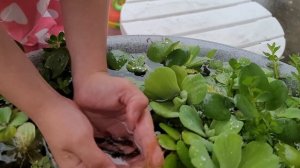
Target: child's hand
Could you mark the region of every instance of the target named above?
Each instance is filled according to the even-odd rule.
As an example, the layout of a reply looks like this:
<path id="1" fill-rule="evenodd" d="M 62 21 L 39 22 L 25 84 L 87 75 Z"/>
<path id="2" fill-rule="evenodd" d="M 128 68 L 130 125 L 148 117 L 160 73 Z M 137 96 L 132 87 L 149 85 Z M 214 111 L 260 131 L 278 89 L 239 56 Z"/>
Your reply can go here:
<path id="1" fill-rule="evenodd" d="M 111 159 L 104 153 L 98 148 L 94 140 L 93 129 L 90 123 L 86 117 L 79 109 L 73 101 L 63 98 L 57 103 L 51 107 L 45 107 L 43 112 L 38 113 L 42 116 L 35 116 L 35 121 L 38 126 L 42 132 L 47 142 L 54 157 L 60 168 L 116 168 Z"/>
<path id="2" fill-rule="evenodd" d="M 148 101 L 144 94 L 140 91 L 130 82 L 124 79 L 110 76 L 106 73 L 102 72 L 98 72 L 80 81 L 82 83 L 76 83 L 75 91 L 75 100 L 93 124 L 95 132 L 95 136 L 100 137 L 110 136 L 117 138 L 126 138 L 133 139 L 136 144 L 140 147 L 141 155 L 133 161 L 129 161 L 131 168 L 137 167 L 158 168 L 162 166 L 163 160 L 163 155 L 155 137 L 153 125 L 150 113 L 147 109 Z"/>

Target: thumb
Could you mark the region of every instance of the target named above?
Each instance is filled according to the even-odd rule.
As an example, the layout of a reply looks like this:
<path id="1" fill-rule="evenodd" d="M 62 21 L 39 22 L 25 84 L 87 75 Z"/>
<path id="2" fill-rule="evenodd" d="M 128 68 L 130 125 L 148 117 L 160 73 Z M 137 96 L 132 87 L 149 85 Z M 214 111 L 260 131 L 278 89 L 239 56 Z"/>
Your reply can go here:
<path id="1" fill-rule="evenodd" d="M 88 168 L 116 168 L 116 167 L 112 161 L 104 152 L 100 150 L 95 142 L 96 141 L 91 140 L 84 144 L 82 144 L 82 147 L 75 147 L 74 152 L 82 161 L 84 165 Z"/>

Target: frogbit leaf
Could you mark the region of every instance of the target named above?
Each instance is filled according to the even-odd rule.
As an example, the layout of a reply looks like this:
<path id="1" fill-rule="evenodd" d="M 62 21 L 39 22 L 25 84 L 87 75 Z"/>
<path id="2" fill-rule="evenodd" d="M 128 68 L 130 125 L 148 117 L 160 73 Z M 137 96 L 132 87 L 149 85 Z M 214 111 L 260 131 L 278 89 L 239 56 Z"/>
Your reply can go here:
<path id="1" fill-rule="evenodd" d="M 158 141 L 161 147 L 168 150 L 174 150 L 175 152 L 176 148 L 176 144 L 175 142 L 169 135 L 165 134 L 161 134 L 156 137 L 158 137 Z"/>
<path id="2" fill-rule="evenodd" d="M 113 70 L 119 70 L 127 63 L 129 56 L 129 54 L 120 50 L 112 50 L 108 52 L 107 57 L 107 63 L 109 68 Z"/>
<path id="3" fill-rule="evenodd" d="M 149 47 L 148 48 L 147 53 L 147 57 L 152 61 L 158 63 L 163 63 L 166 59 L 168 56 L 179 43 L 180 42 L 176 42 L 174 43 L 170 40 L 166 39 L 165 41 L 160 41 L 151 43 Z"/>
<path id="4" fill-rule="evenodd" d="M 216 157 L 219 163 L 220 167 L 221 168 L 238 168 L 240 161 L 241 161 L 242 145 L 243 144 L 242 137 L 237 134 L 231 133 L 227 134 L 222 134 L 216 138 L 213 148 L 213 153 Z"/>
<path id="5" fill-rule="evenodd" d="M 258 116 L 258 113 L 256 108 L 245 96 L 240 94 L 236 94 L 234 98 L 234 102 L 236 107 L 241 111 L 246 119 L 253 119 L 253 118 Z"/>
<path id="6" fill-rule="evenodd" d="M 291 167 L 300 167 L 300 151 L 299 151 L 293 147 L 289 145 L 283 143 L 279 143 L 275 145 L 275 148 L 277 152 L 277 154 L 285 164 L 289 165 Z"/>
<path id="7" fill-rule="evenodd" d="M 203 109 L 203 112 L 206 116 L 216 120 L 220 120 L 222 121 L 229 120 L 231 115 L 229 109 L 233 107 L 233 105 L 230 99 L 226 97 L 219 94 L 213 93 L 207 93 L 204 100 L 202 105 Z"/>
<path id="8" fill-rule="evenodd" d="M 158 68 L 157 68 L 151 73 L 149 75 L 145 80 L 145 88 L 144 92 L 150 99 L 155 100 L 163 100 L 163 101 L 172 99 L 178 95 L 179 95 L 180 91 L 180 89 L 178 85 L 176 75 L 174 71 L 170 68 L 166 67 L 160 67 Z"/>
<path id="9" fill-rule="evenodd" d="M 168 56 L 166 60 L 166 61 L 165 65 L 170 67 L 174 65 L 182 66 L 183 65 L 188 61 L 190 54 L 188 50 L 182 49 L 176 49 L 172 51 Z"/>
<path id="10" fill-rule="evenodd" d="M 289 108 L 284 111 L 285 112 L 279 113 L 277 115 L 277 117 L 284 118 L 292 119 L 296 119 L 300 120 L 300 109 L 296 108 Z"/>
<path id="11" fill-rule="evenodd" d="M 205 137 L 206 136 L 203 130 L 202 122 L 199 115 L 195 109 L 189 106 L 185 105 L 184 105 L 180 107 L 179 118 L 184 127 L 185 127 L 190 130 L 200 135 Z"/>
<path id="12" fill-rule="evenodd" d="M 212 148 L 213 146 L 212 142 L 209 141 L 203 138 L 197 134 L 194 133 L 186 130 L 185 129 L 182 133 L 182 138 L 185 143 L 189 145 L 193 144 L 195 140 L 196 141 L 201 141 L 201 143 L 203 143 L 208 151 L 211 152 L 212 152 Z"/>
<path id="13" fill-rule="evenodd" d="M 11 108 L 9 107 L 3 107 L 1 108 L 0 109 L 0 125 L 3 124 L 7 124 L 9 121 L 12 114 Z"/>
<path id="14" fill-rule="evenodd" d="M 168 154 L 165 159 L 163 168 L 177 168 L 178 166 L 177 167 L 178 158 L 176 154 L 172 152 L 173 153 Z"/>
<path id="15" fill-rule="evenodd" d="M 67 49 L 65 48 L 59 48 L 51 53 L 46 60 L 45 64 L 44 66 L 49 69 L 50 69 L 52 73 L 51 78 L 53 79 L 57 77 L 62 74 L 65 70 L 69 62 L 69 53 Z"/>
<path id="16" fill-rule="evenodd" d="M 207 86 L 205 78 L 200 74 L 196 74 L 198 75 L 190 75 L 186 76 L 182 83 L 182 90 L 183 90 L 187 91 L 188 95 L 188 104 L 192 105 L 196 105 L 201 103 L 205 96 L 207 91 Z"/>
<path id="17" fill-rule="evenodd" d="M 19 127 L 18 127 L 15 135 L 14 142 L 15 145 L 20 151 L 25 152 L 27 151 L 29 146 L 31 145 L 35 138 L 35 127 L 32 123 L 28 122 L 26 123 L 25 123 Z"/>
<path id="18" fill-rule="evenodd" d="M 128 71 L 133 73 L 138 76 L 144 75 L 147 71 L 148 70 L 146 66 L 145 65 L 145 56 L 141 55 L 142 56 L 139 56 L 130 60 L 127 65 L 126 68 Z"/>
<path id="19" fill-rule="evenodd" d="M 284 104 L 287 99 L 288 95 L 288 89 L 286 85 L 283 81 L 278 80 L 274 80 L 274 81 L 270 83 L 270 84 L 271 89 L 272 97 L 269 101 L 266 102 L 266 109 L 270 110 L 274 110 L 280 107 Z"/>
<path id="20" fill-rule="evenodd" d="M 175 140 L 179 140 L 180 138 L 180 133 L 175 129 L 163 123 L 161 123 L 160 122 L 159 127 L 163 130 L 171 137 Z"/>
<path id="21" fill-rule="evenodd" d="M 210 128 L 215 130 L 215 135 L 219 135 L 223 133 L 227 134 L 230 133 L 234 133 L 238 134 L 241 130 L 244 124 L 242 121 L 237 120 L 235 116 L 233 114 L 230 119 L 231 120 L 225 121 L 220 121 L 214 120 L 211 124 Z"/>
<path id="22" fill-rule="evenodd" d="M 191 161 L 195 168 L 215 168 L 215 167 L 206 149 L 204 144 L 200 141 L 194 141 L 191 145 L 189 149 L 189 153 L 191 160 Z"/>
<path id="23" fill-rule="evenodd" d="M 165 118 L 178 118 L 179 116 L 179 112 L 175 109 L 173 104 L 169 102 L 161 103 L 156 102 L 152 101 L 151 103 L 150 101 L 150 106 L 156 114 Z"/>
<path id="24" fill-rule="evenodd" d="M 176 145 L 176 150 L 177 154 L 179 157 L 179 158 L 183 164 L 184 165 L 188 168 L 194 168 L 194 167 L 191 162 L 191 160 L 189 154 L 189 150 L 188 148 L 183 141 L 179 140 Z"/>
<path id="25" fill-rule="evenodd" d="M 17 127 L 25 123 L 28 119 L 27 115 L 23 112 L 18 112 L 9 124 L 11 126 Z"/>
<path id="26" fill-rule="evenodd" d="M 279 158 L 275 155 L 273 153 L 272 147 L 268 145 L 268 144 L 264 142 L 253 141 L 248 144 L 245 147 L 242 151 L 242 159 L 239 168 L 279 168 Z"/>

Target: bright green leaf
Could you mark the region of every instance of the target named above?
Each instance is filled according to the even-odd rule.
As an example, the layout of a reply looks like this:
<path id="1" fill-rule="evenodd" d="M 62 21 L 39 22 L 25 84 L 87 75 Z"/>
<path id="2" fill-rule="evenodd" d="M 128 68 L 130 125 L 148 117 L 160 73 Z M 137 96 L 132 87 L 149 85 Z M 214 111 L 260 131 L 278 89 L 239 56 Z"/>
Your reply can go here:
<path id="1" fill-rule="evenodd" d="M 228 134 L 229 133 L 236 133 L 236 134 L 240 132 L 244 124 L 242 121 L 237 120 L 235 116 L 232 115 L 230 119 L 231 120 L 225 121 L 219 121 L 215 120 L 211 123 L 211 127 L 210 128 L 215 130 L 215 134 L 218 135 L 220 135 L 222 133 Z"/>
<path id="2" fill-rule="evenodd" d="M 185 143 L 189 145 L 191 145 L 191 144 L 195 142 L 193 141 L 201 141 L 201 143 L 202 143 L 206 146 L 207 150 L 211 152 L 212 150 L 213 145 L 212 142 L 209 141 L 203 138 L 197 134 L 184 130 L 182 133 L 182 138 Z"/>
<path id="3" fill-rule="evenodd" d="M 254 118 L 254 117 L 258 116 L 258 113 L 256 108 L 244 95 L 238 94 L 234 96 L 234 102 L 236 106 L 243 114 L 245 118 L 250 119 Z"/>
<path id="4" fill-rule="evenodd" d="M 14 136 L 16 132 L 16 128 L 11 126 L 8 126 L 7 128 L 1 131 L 0 132 L 0 142 L 6 142 L 12 140 L 12 139 Z"/>
<path id="5" fill-rule="evenodd" d="M 172 153 L 168 154 L 164 161 L 164 165 L 163 168 L 179 168 L 177 165 L 178 159 L 177 155 L 175 153 Z"/>
<path id="6" fill-rule="evenodd" d="M 274 153 L 273 155 L 273 150 L 271 146 L 264 142 L 253 141 L 248 144 L 245 147 L 242 151 L 242 159 L 239 168 L 279 168 L 279 159 Z"/>
<path id="7" fill-rule="evenodd" d="M 208 153 L 204 144 L 200 141 L 197 141 L 193 142 L 189 149 L 189 152 L 192 164 L 196 167 L 194 168 L 215 168 L 215 167 Z"/>
<path id="8" fill-rule="evenodd" d="M 283 143 L 280 143 L 276 144 L 275 148 L 277 152 L 277 154 L 284 162 L 285 163 L 291 167 L 300 167 L 300 151 L 299 151 L 293 147 L 289 145 Z"/>
<path id="9" fill-rule="evenodd" d="M 201 103 L 205 96 L 207 91 L 207 86 L 205 78 L 200 74 L 196 74 L 198 75 L 190 75 L 185 78 L 182 83 L 182 90 L 184 90 L 188 92 L 188 103 L 191 105 L 196 105 L 200 103 Z"/>
<path id="10" fill-rule="evenodd" d="M 177 83 L 177 80 L 175 72 L 171 69 L 167 67 L 160 67 L 156 69 L 151 73 L 149 75 L 145 80 L 145 88 L 144 92 L 150 99 L 155 100 L 168 100 L 172 99 L 180 93 L 180 89 Z"/>
<path id="11" fill-rule="evenodd" d="M 185 127 L 190 130 L 193 131 L 198 134 L 202 136 L 205 136 L 203 129 L 202 122 L 199 115 L 195 109 L 189 106 L 185 105 L 184 105 L 180 107 L 179 118 L 184 127 Z"/>
<path id="12" fill-rule="evenodd" d="M 176 144 L 174 140 L 169 135 L 165 134 L 161 134 L 156 137 L 158 137 L 158 141 L 161 147 L 168 150 L 176 150 Z"/>
<path id="13" fill-rule="evenodd" d="M 169 66 L 170 67 L 174 65 L 182 66 L 183 65 L 188 61 L 190 55 L 189 51 L 182 49 L 176 49 L 172 51 L 168 56 L 166 60 L 166 66 Z"/>
<path id="14" fill-rule="evenodd" d="M 194 167 L 191 162 L 191 160 L 189 154 L 189 150 L 183 141 L 181 141 L 181 140 L 177 142 L 176 146 L 176 150 L 177 154 L 179 157 L 179 158 L 184 165 L 188 168 L 194 168 Z"/>
<path id="15" fill-rule="evenodd" d="M 149 45 L 147 52 L 147 56 L 150 60 L 154 62 L 161 63 L 165 61 L 167 57 L 179 43 L 180 42 L 177 42 L 173 43 L 173 42 L 167 39 L 168 40 L 162 41 L 154 42 Z"/>
<path id="16" fill-rule="evenodd" d="M 9 122 L 12 112 L 10 107 L 4 107 L 0 108 L 0 125 L 3 124 L 7 124 Z"/>
<path id="17" fill-rule="evenodd" d="M 18 112 L 12 120 L 9 125 L 12 126 L 16 127 L 23 124 L 24 123 L 28 120 L 28 119 L 27 115 L 23 112 Z"/>
<path id="18" fill-rule="evenodd" d="M 163 123 L 160 123 L 159 125 L 162 130 L 163 130 L 171 137 L 175 140 L 179 140 L 180 138 L 180 133 L 175 129 Z"/>
<path id="19" fill-rule="evenodd" d="M 177 66 L 175 65 L 170 68 L 175 72 L 177 78 L 177 82 L 181 89 L 182 82 L 185 78 L 187 76 L 187 72 L 185 68 L 181 66 Z"/>
<path id="20" fill-rule="evenodd" d="M 294 119 L 299 119 L 300 121 L 300 109 L 296 108 L 289 108 L 284 111 L 285 112 L 279 113 L 277 115 L 277 117 L 285 118 Z"/>
<path id="21" fill-rule="evenodd" d="M 217 159 L 221 168 L 238 168 L 238 166 L 241 160 L 242 146 L 243 144 L 242 137 L 237 134 L 232 133 L 230 134 L 222 134 L 216 138 L 213 148 L 213 152 Z"/>
<path id="22" fill-rule="evenodd" d="M 292 119 L 282 118 L 280 118 L 276 120 L 278 125 L 282 130 L 282 132 L 277 134 L 277 137 L 281 140 L 285 142 L 290 143 L 300 142 L 300 136 L 299 132 L 300 128 L 300 124 L 294 120 Z"/>
<path id="23" fill-rule="evenodd" d="M 144 75 L 147 71 L 148 70 L 146 66 L 145 65 L 145 56 L 141 55 L 142 56 L 139 56 L 130 60 L 127 65 L 126 68 L 128 71 L 133 73 L 138 76 Z"/>
<path id="24" fill-rule="evenodd" d="M 179 112 L 174 109 L 174 105 L 171 103 L 170 102 L 162 103 L 152 102 L 154 101 L 150 102 L 150 106 L 156 114 L 157 114 L 165 118 L 178 118 L 179 116 Z"/>

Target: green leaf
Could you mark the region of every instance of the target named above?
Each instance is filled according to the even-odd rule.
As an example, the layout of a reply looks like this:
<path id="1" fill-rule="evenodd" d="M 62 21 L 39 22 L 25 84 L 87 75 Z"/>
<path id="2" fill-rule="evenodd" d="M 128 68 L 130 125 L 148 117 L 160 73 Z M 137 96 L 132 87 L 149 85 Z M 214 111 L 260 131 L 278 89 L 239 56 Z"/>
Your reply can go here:
<path id="1" fill-rule="evenodd" d="M 228 84 L 231 76 L 229 73 L 219 73 L 218 75 L 217 73 L 216 80 L 220 83 L 226 85 Z"/>
<path id="2" fill-rule="evenodd" d="M 188 61 L 190 54 L 188 50 L 180 49 L 176 49 L 172 51 L 168 56 L 166 60 L 166 66 L 169 66 L 170 67 L 174 65 L 182 66 L 183 65 Z"/>
<path id="3" fill-rule="evenodd" d="M 300 121 L 300 109 L 296 108 L 289 108 L 284 111 L 285 112 L 279 113 L 277 115 L 277 117 L 285 118 L 294 119 L 299 119 Z"/>
<path id="4" fill-rule="evenodd" d="M 149 45 L 147 52 L 147 56 L 150 60 L 154 62 L 161 63 L 165 61 L 167 57 L 179 43 L 180 42 L 177 42 L 173 43 L 173 42 L 169 40 L 165 40 L 165 41 L 154 42 Z"/>
<path id="5" fill-rule="evenodd" d="M 150 102 L 150 106 L 156 114 L 157 114 L 165 118 L 178 118 L 179 116 L 179 112 L 175 109 L 173 104 L 169 102 L 162 103 L 152 102 L 154 101 Z"/>
<path id="6" fill-rule="evenodd" d="M 35 127 L 32 123 L 28 122 L 26 123 L 25 123 L 19 127 L 18 127 L 15 135 L 14 142 L 15 145 L 20 151 L 25 152 L 27 151 L 29 146 L 31 145 L 35 138 Z"/>
<path id="7" fill-rule="evenodd" d="M 190 146 L 189 150 L 189 154 L 190 154 L 191 161 L 195 168 L 215 168 L 215 167 L 206 149 L 204 144 L 200 141 L 196 141 Z"/>
<path id="8" fill-rule="evenodd" d="M 12 139 L 14 136 L 16 132 L 16 128 L 11 126 L 7 126 L 9 127 L 5 127 L 7 128 L 1 131 L 0 132 L 0 142 L 6 142 L 12 140 Z"/>
<path id="9" fill-rule="evenodd" d="M 192 105 L 196 105 L 200 103 L 201 103 L 205 96 L 207 91 L 207 86 L 205 78 L 200 74 L 196 74 L 198 75 L 190 75 L 186 77 L 185 78 L 182 83 L 182 90 L 184 90 L 188 92 L 188 104 Z"/>
<path id="10" fill-rule="evenodd" d="M 212 142 L 209 141 L 203 138 L 197 134 L 193 133 L 189 131 L 184 130 L 182 133 L 182 138 L 185 143 L 189 145 L 193 144 L 195 140 L 196 141 L 201 141 L 201 143 L 202 143 L 206 146 L 207 150 L 211 152 L 212 150 L 213 145 Z"/>
<path id="11" fill-rule="evenodd" d="M 177 80 L 175 72 L 170 68 L 166 67 L 160 67 L 156 69 L 151 73 L 149 75 L 145 80 L 145 88 L 144 92 L 150 99 L 155 100 L 170 100 L 179 95 L 180 91 L 180 89 L 177 83 Z"/>
<path id="12" fill-rule="evenodd" d="M 185 68 L 181 66 L 177 66 L 175 65 L 170 68 L 175 72 L 177 80 L 177 82 L 180 87 L 181 88 L 182 88 L 181 86 L 183 81 L 187 75 L 187 72 Z"/>
<path id="13" fill-rule="evenodd" d="M 175 152 L 176 148 L 176 144 L 175 142 L 169 135 L 165 134 L 161 134 L 156 137 L 158 137 L 158 141 L 161 147 L 168 150 L 174 150 Z"/>
<path id="14" fill-rule="evenodd" d="M 258 116 L 258 113 L 256 108 L 245 96 L 240 94 L 236 94 L 234 98 L 234 102 L 236 106 L 243 114 L 245 118 L 250 119 L 254 118 L 254 117 Z"/>
<path id="15" fill-rule="evenodd" d="M 23 112 L 18 112 L 9 124 L 10 126 L 17 127 L 25 123 L 28 119 L 27 115 Z"/>
<path id="16" fill-rule="evenodd" d="M 279 158 L 275 155 L 273 153 L 272 147 L 268 145 L 268 144 L 264 142 L 253 141 L 248 144 L 245 147 L 242 151 L 242 159 L 239 168 L 279 168 Z"/>
<path id="17" fill-rule="evenodd" d="M 215 57 L 217 51 L 218 50 L 214 49 L 212 50 L 211 50 L 208 52 L 206 57 L 210 58 L 211 59 Z"/>
<path id="18" fill-rule="evenodd" d="M 177 167 L 178 158 L 176 154 L 175 153 L 171 153 L 169 154 L 168 154 L 164 161 L 164 165 L 163 168 L 177 168 L 178 166 Z"/>
<path id="19" fill-rule="evenodd" d="M 206 116 L 216 120 L 222 120 L 220 121 L 229 120 L 231 115 L 229 109 L 233 107 L 231 100 L 228 98 L 219 94 L 213 93 L 207 93 L 203 102 L 202 108 L 203 106 L 203 112 Z"/>
<path id="20" fill-rule="evenodd" d="M 285 164 L 289 165 L 291 167 L 300 167 L 300 152 L 298 150 L 291 146 L 283 143 L 279 143 L 277 144 L 276 144 L 275 148 L 277 152 L 277 154 Z"/>
<path id="21" fill-rule="evenodd" d="M 188 94 L 187 92 L 183 90 L 183 91 L 180 92 L 180 96 L 174 98 L 172 102 L 174 103 L 174 105 L 175 109 L 179 109 L 182 105 L 186 104 L 187 99 L 188 95 Z"/>
<path id="22" fill-rule="evenodd" d="M 242 137 L 237 134 L 232 133 L 230 134 L 222 134 L 216 138 L 213 148 L 213 152 L 217 159 L 221 168 L 238 168 L 240 161 L 241 161 L 242 147 L 243 144 Z"/>
<path id="23" fill-rule="evenodd" d="M 230 119 L 231 120 L 225 121 L 220 121 L 214 120 L 211 124 L 210 128 L 215 130 L 215 134 L 218 135 L 222 134 L 223 133 L 227 134 L 230 133 L 236 133 L 236 134 L 240 132 L 244 124 L 242 121 L 237 120 L 235 116 L 232 115 Z"/>
<path id="24" fill-rule="evenodd" d="M 277 137 L 281 140 L 285 142 L 290 143 L 300 142 L 300 136 L 299 132 L 300 128 L 300 124 L 294 120 L 285 118 L 281 118 L 276 120 L 278 125 L 282 130 L 282 132 L 277 134 Z"/>
<path id="25" fill-rule="evenodd" d="M 0 125 L 3 124 L 7 124 L 9 122 L 12 112 L 10 107 L 2 107 L 4 108 L 0 108 Z"/>
<path id="26" fill-rule="evenodd" d="M 240 94 L 250 99 L 254 96 L 255 97 L 262 92 L 271 90 L 270 89 L 270 86 L 267 78 L 263 70 L 256 64 L 252 63 L 242 68 L 239 75 L 239 90 Z"/>
<path id="27" fill-rule="evenodd" d="M 272 99 L 266 102 L 266 109 L 270 110 L 274 110 L 280 107 L 284 104 L 287 99 L 288 95 L 288 89 L 286 85 L 283 81 L 278 80 L 274 80 L 274 81 L 270 83 L 271 91 L 272 95 Z"/>
<path id="28" fill-rule="evenodd" d="M 61 48 L 54 51 L 50 54 L 46 60 L 45 64 L 44 66 L 49 69 L 51 70 L 52 74 L 51 78 L 55 78 L 62 74 L 65 70 L 69 62 L 69 53 L 67 49 L 65 48 Z"/>
<path id="29" fill-rule="evenodd" d="M 181 140 L 177 142 L 176 148 L 177 154 L 179 157 L 179 158 L 183 164 L 184 165 L 188 168 L 194 168 L 194 167 L 191 162 L 191 160 L 189 154 L 189 150 L 183 141 L 181 141 Z"/>
<path id="30" fill-rule="evenodd" d="M 203 129 L 202 122 L 199 115 L 195 109 L 189 106 L 185 105 L 184 105 L 180 107 L 179 118 L 184 127 L 185 127 L 190 130 L 202 136 L 205 136 Z"/>
<path id="31" fill-rule="evenodd" d="M 198 46 L 191 46 L 187 47 L 189 48 L 189 54 L 190 52 L 189 61 L 188 59 L 187 64 L 190 64 L 193 60 L 194 62 L 194 60 L 200 53 L 200 47 Z"/>
<path id="32" fill-rule="evenodd" d="M 175 140 L 179 140 L 180 138 L 180 133 L 175 129 L 163 123 L 161 123 L 160 122 L 159 127 L 163 130 L 171 137 Z"/>
<path id="33" fill-rule="evenodd" d="M 128 71 L 134 73 L 134 74 L 139 76 L 140 75 L 144 75 L 148 69 L 147 68 L 145 65 L 145 56 L 142 55 L 130 60 L 127 65 L 126 68 Z"/>
<path id="34" fill-rule="evenodd" d="M 119 70 L 127 63 L 129 56 L 129 54 L 120 50 L 112 50 L 108 52 L 107 57 L 107 63 L 109 68 L 113 70 Z"/>

